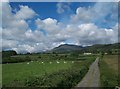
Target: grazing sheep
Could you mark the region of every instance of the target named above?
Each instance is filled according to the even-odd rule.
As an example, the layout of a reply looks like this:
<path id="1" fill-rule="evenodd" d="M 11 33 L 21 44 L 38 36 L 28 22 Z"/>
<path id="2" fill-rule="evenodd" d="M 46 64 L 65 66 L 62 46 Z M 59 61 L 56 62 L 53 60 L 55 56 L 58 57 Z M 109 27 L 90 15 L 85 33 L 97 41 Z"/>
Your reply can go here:
<path id="1" fill-rule="evenodd" d="M 45 62 L 40 62 L 43 63 Z"/>
<path id="2" fill-rule="evenodd" d="M 74 61 L 71 62 L 74 63 Z"/>
<path id="3" fill-rule="evenodd" d="M 48 62 L 51 64 L 53 62 Z"/>
<path id="4" fill-rule="evenodd" d="M 29 64 L 29 62 L 26 63 Z"/>
<path id="5" fill-rule="evenodd" d="M 57 61 L 58 64 L 61 62 Z"/>
<path id="6" fill-rule="evenodd" d="M 67 63 L 65 60 L 64 63 Z"/>

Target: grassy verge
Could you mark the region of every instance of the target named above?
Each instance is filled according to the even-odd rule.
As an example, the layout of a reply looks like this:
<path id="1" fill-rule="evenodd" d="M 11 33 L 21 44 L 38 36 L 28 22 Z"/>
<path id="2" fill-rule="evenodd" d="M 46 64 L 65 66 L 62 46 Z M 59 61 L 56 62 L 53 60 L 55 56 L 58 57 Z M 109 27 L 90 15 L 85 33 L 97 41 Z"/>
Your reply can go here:
<path id="1" fill-rule="evenodd" d="M 112 63 L 118 59 L 114 59 L 116 58 L 114 54 L 113 56 L 115 57 L 109 57 L 111 56 L 109 55 L 106 56 L 106 55 L 102 58 L 101 59 L 99 63 L 100 69 L 100 77 L 101 87 L 104 89 L 108 88 L 109 89 L 113 89 L 116 87 L 114 86 L 119 86 L 118 83 L 119 82 L 118 77 L 118 71 L 116 71 L 117 69 L 116 68 L 118 68 L 118 66 L 115 68 L 116 65 L 115 63 Z M 111 58 L 111 60 L 109 59 Z"/>

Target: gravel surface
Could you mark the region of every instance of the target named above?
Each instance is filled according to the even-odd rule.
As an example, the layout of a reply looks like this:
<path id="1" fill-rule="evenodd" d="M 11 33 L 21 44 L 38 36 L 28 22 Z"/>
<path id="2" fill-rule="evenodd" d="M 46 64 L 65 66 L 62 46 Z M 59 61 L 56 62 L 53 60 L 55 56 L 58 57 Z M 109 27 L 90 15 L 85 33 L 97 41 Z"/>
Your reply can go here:
<path id="1" fill-rule="evenodd" d="M 97 59 L 94 61 L 90 67 L 88 72 L 82 80 L 76 87 L 99 87 L 100 75 L 98 64 L 99 60 L 99 58 L 95 58 Z"/>

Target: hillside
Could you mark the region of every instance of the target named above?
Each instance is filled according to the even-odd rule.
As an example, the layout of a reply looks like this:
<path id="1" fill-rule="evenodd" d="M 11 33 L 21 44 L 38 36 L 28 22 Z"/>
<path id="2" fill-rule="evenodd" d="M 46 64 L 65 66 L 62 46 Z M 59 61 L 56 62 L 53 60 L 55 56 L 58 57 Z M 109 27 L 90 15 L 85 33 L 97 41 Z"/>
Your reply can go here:
<path id="1" fill-rule="evenodd" d="M 99 44 L 91 46 L 89 46 L 85 48 L 82 50 L 80 51 L 85 52 L 89 52 L 96 53 L 100 52 L 113 53 L 118 52 L 120 47 L 120 43 L 116 43 L 114 44 Z"/>
<path id="2" fill-rule="evenodd" d="M 60 53 L 64 53 L 69 52 L 76 51 L 80 53 L 86 52 L 97 53 L 101 52 L 112 53 L 118 53 L 120 47 L 120 43 L 116 43 L 114 44 L 97 44 L 92 46 L 88 46 L 84 47 L 76 45 L 71 45 L 67 44 L 61 45 L 49 51 L 50 52 Z"/>
<path id="3" fill-rule="evenodd" d="M 76 45 L 62 44 L 64 45 L 61 45 L 51 50 L 50 52 L 63 53 L 74 51 L 79 51 L 83 49 L 84 47 Z"/>
<path id="4" fill-rule="evenodd" d="M 112 53 L 118 53 L 120 50 L 119 51 L 120 45 L 120 43 L 116 43 L 114 44 L 98 44 L 90 46 L 82 47 L 83 46 L 73 45 L 67 44 L 59 45 L 59 46 L 54 48 L 51 50 L 46 51 L 45 53 L 61 53 L 76 52 L 82 53 L 86 52 L 97 53 L 101 52 Z M 2 57 L 6 57 L 18 54 L 14 51 L 10 51 L 12 50 L 8 51 L 2 51 Z"/>

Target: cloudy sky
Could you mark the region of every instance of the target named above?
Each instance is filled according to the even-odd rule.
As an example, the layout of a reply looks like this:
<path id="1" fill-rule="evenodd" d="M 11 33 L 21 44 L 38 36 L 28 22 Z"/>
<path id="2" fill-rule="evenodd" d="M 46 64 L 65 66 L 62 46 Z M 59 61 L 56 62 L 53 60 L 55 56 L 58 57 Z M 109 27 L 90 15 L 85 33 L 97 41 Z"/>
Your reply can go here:
<path id="1" fill-rule="evenodd" d="M 65 3 L 59 2 L 60 3 L 54 2 L 15 2 L 5 3 L 6 2 L 2 3 L 2 13 L 0 13 L 1 16 L 2 14 L 2 27 L 0 27 L 0 30 L 2 30 L 2 41 L 2 49 L 5 50 L 14 50 L 20 53 L 31 52 L 29 53 L 35 52 L 39 52 L 51 49 L 61 44 L 72 44 L 85 46 L 90 45 L 97 44 L 101 44 L 116 43 L 118 38 L 118 3 L 112 2 L 90 2 L 70 2 L 63 2 Z"/>

